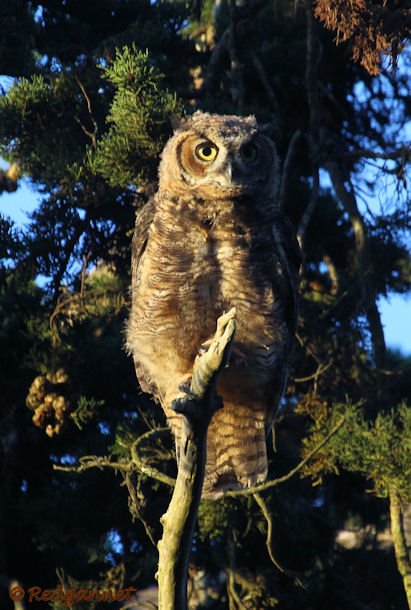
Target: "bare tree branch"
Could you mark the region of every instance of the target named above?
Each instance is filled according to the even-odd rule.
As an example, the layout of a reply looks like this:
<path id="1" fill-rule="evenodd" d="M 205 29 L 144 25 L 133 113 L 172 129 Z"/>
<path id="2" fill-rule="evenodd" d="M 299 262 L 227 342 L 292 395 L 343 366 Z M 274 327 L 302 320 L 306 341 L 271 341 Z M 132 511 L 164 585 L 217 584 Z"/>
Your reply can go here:
<path id="1" fill-rule="evenodd" d="M 131 457 L 133 462 L 137 467 L 140 472 L 169 486 L 175 487 L 176 480 L 161 472 L 143 460 L 139 454 L 138 450 L 144 441 L 151 438 L 153 435 L 157 436 L 165 433 L 169 434 L 169 428 L 161 428 L 157 429 L 151 430 L 139 437 L 133 444 L 131 448 Z"/>
<path id="2" fill-rule="evenodd" d="M 224 54 L 228 53 L 228 46 L 230 33 L 228 27 L 224 32 L 219 41 L 212 51 L 210 59 L 207 68 L 206 76 L 200 89 L 196 93 L 201 97 L 205 91 L 213 90 L 214 89 L 217 78 L 218 71 Z"/>
<path id="3" fill-rule="evenodd" d="M 163 536 L 158 545 L 159 555 L 158 572 L 159 594 L 159 610 L 187 610 L 187 577 L 188 565 L 196 519 L 201 496 L 205 470 L 207 429 L 213 415 L 222 405 L 216 394 L 215 387 L 219 373 L 227 365 L 235 329 L 234 319 L 236 311 L 235 307 L 218 319 L 215 336 L 207 352 L 199 355 L 195 360 L 190 390 L 186 397 L 178 399 L 173 403 L 174 410 L 182 415 L 182 429 L 178 450 L 178 472 L 176 484 L 170 505 L 160 521 L 163 525 Z"/>
<path id="4" fill-rule="evenodd" d="M 119 471 L 126 472 L 130 470 L 130 462 L 113 462 L 110 458 L 102 456 L 82 456 L 79 460 L 79 465 L 65 466 L 54 464 L 53 469 L 57 471 L 81 473 L 92 468 L 97 468 L 101 470 L 105 468 L 110 468 Z"/>
<path id="5" fill-rule="evenodd" d="M 295 166 L 295 160 L 296 146 L 302 135 L 301 131 L 297 130 L 293 135 L 289 143 L 285 159 L 283 165 L 279 198 L 279 207 L 283 210 L 286 206 L 288 193 L 293 175 L 293 171 Z"/>
<path id="6" fill-rule="evenodd" d="M 344 154 L 344 157 L 349 158 L 365 158 L 374 159 L 393 160 L 402 159 L 407 162 L 411 162 L 411 148 L 404 145 L 397 149 L 385 152 L 380 152 L 362 148 L 349 151 Z"/>
<path id="7" fill-rule="evenodd" d="M 86 135 L 91 138 L 92 145 L 95 149 L 97 141 L 98 126 L 93 114 L 92 110 L 91 101 L 83 85 L 78 77 L 74 77 L 85 99 L 88 111 L 93 127 L 93 131 L 88 130 L 82 123 L 78 117 L 74 117 Z"/>
<path id="8" fill-rule="evenodd" d="M 299 378 L 293 378 L 294 383 L 304 383 L 311 380 L 316 379 L 320 376 L 327 371 L 334 362 L 333 360 L 330 360 L 327 364 L 323 365 L 320 364 L 316 371 L 313 373 L 311 375 Z"/>
<path id="9" fill-rule="evenodd" d="M 266 503 L 262 497 L 259 493 L 254 493 L 253 496 L 254 499 L 260 508 L 266 520 L 267 524 L 266 547 L 271 561 L 276 568 L 282 573 L 287 574 L 287 572 L 279 562 L 276 558 L 273 551 L 272 544 L 273 526 L 272 517 Z"/>
<path id="10" fill-rule="evenodd" d="M 312 170 L 313 182 L 312 189 L 309 203 L 308 204 L 301 219 L 300 220 L 297 232 L 297 239 L 300 246 L 302 252 L 304 252 L 304 240 L 306 231 L 309 223 L 318 201 L 319 193 L 319 172 L 317 164 L 313 164 Z"/>
<path id="11" fill-rule="evenodd" d="M 272 87 L 270 83 L 266 72 L 261 62 L 256 53 L 252 53 L 252 57 L 254 66 L 259 77 L 271 106 L 273 114 L 278 118 L 279 114 L 279 106 L 277 98 Z"/>

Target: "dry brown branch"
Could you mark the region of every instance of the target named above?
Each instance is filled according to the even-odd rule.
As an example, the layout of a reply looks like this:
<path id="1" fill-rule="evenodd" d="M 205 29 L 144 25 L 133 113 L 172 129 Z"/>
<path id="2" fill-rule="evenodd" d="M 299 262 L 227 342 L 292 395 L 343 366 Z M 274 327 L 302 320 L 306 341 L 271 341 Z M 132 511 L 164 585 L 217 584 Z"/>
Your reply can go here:
<path id="1" fill-rule="evenodd" d="M 314 349 L 314 345 L 310 344 L 310 340 L 308 336 L 303 337 L 297 332 L 295 336 L 298 342 L 302 349 L 306 351 L 320 366 L 325 366 L 325 364 L 317 354 Z"/>
<path id="2" fill-rule="evenodd" d="M 316 0 L 315 14 L 324 24 L 328 28 L 336 33 L 335 41 L 337 45 L 348 40 L 352 43 L 352 54 L 354 61 L 359 61 L 369 73 L 375 75 L 379 73 L 382 55 L 388 56 L 395 67 L 397 58 L 404 47 L 405 40 L 411 35 L 411 11 L 406 8 L 389 7 L 385 1 L 382 6 L 370 0 L 358 0 L 354 2 L 350 0 Z"/>

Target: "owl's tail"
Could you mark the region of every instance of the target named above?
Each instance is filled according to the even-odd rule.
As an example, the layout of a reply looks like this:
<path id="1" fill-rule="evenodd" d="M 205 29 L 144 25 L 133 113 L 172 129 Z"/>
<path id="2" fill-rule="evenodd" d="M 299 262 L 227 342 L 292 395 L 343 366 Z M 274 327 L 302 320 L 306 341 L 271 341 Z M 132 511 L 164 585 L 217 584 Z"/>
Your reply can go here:
<path id="1" fill-rule="evenodd" d="M 215 414 L 208 430 L 206 471 L 202 497 L 209 499 L 216 499 L 220 497 L 227 491 L 251 487 L 266 480 L 267 472 L 267 458 L 265 424 L 264 409 L 254 409 L 225 401 L 224 408 Z"/>
<path id="2" fill-rule="evenodd" d="M 243 406 L 225 399 L 223 408 L 215 413 L 209 426 L 207 437 L 207 446 L 206 469 L 202 497 L 208 499 L 219 499 L 225 492 L 239 489 L 248 488 L 265 481 L 268 467 L 267 460 L 265 420 L 266 422 L 266 408 L 261 404 Z M 168 422 L 173 431 L 176 441 L 177 450 L 181 434 L 182 418 L 170 409 L 166 409 Z"/>

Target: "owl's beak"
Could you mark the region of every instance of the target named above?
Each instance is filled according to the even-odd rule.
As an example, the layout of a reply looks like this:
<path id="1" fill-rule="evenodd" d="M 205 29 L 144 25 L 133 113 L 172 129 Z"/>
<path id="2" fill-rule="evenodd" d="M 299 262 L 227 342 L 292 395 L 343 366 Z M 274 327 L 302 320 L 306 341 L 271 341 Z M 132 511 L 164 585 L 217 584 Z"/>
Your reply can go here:
<path id="1" fill-rule="evenodd" d="M 237 186 L 242 185 L 244 181 L 244 177 L 241 170 L 238 166 L 234 160 L 227 160 L 225 167 L 220 169 L 219 175 L 220 177 L 218 180 L 221 185 L 226 187 L 230 185 L 231 186 Z"/>
<path id="2" fill-rule="evenodd" d="M 232 179 L 232 165 L 231 163 L 227 163 L 224 173 L 224 176 L 227 182 L 227 183 L 231 183 Z"/>

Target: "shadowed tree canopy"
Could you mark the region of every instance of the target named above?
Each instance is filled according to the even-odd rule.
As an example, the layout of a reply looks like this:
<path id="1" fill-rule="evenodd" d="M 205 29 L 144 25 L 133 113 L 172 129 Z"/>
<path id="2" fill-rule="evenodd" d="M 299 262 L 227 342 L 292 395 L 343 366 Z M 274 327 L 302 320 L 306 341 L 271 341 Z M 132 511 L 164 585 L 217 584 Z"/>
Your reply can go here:
<path id="1" fill-rule="evenodd" d="M 409 294 L 411 274 L 410 246 L 410 169 L 411 57 L 409 48 L 410 2 L 380 1 L 209 0 L 202 1 L 96 0 L 12 0 L 0 8 L 0 154 L 6 164 L 0 171 L 0 203 L 25 180 L 40 200 L 25 228 L 0 215 L 0 606 L 14 608 L 6 592 L 11 579 L 48 589 L 62 582 L 84 588 L 143 588 L 154 583 L 161 515 L 165 512 L 176 473 L 172 440 L 159 409 L 138 388 L 132 364 L 123 350 L 123 331 L 129 305 L 130 253 L 135 214 L 155 192 L 159 155 L 172 130 L 173 117 L 190 114 L 197 109 L 224 114 L 254 114 L 260 122 L 269 124 L 282 160 L 280 203 L 294 225 L 304 256 L 300 279 L 301 305 L 290 380 L 269 450 L 270 479 L 277 479 L 311 456 L 298 475 L 263 491 L 264 501 L 247 494 L 201 503 L 190 571 L 191 608 L 311 610 L 403 610 L 410 608 L 411 482 L 410 460 L 411 358 L 386 348 L 378 302 L 389 294 Z M 89 602 L 86 608 L 103 608 L 104 604 Z"/>

